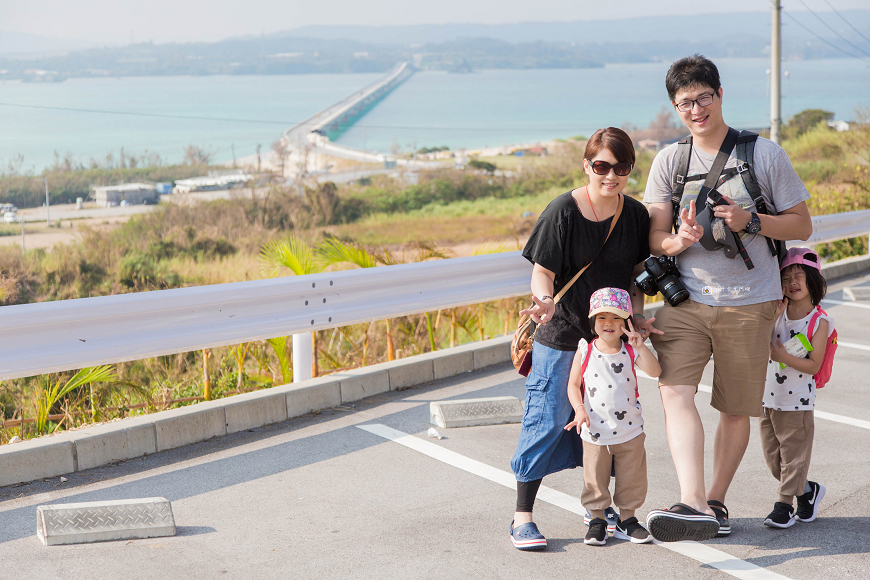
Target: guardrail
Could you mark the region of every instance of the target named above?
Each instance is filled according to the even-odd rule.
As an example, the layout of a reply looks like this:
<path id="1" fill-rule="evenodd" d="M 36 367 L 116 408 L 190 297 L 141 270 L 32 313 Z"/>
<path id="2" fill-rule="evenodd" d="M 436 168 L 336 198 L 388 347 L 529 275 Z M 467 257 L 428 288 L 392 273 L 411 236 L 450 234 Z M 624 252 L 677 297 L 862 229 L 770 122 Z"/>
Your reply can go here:
<path id="1" fill-rule="evenodd" d="M 0 380 L 191 351 L 408 315 L 529 294 L 531 265 L 516 252 L 312 275 L 3 307 L 0 314 Z M 808 243 L 822 243 L 865 234 L 870 230 L 870 210 L 812 218 L 815 232 Z M 304 369 L 306 365 L 294 362 L 296 369 Z"/>
<path id="2" fill-rule="evenodd" d="M 191 351 L 395 317 L 528 294 L 531 265 L 516 252 L 274 279 L 0 307 L 0 380 Z"/>

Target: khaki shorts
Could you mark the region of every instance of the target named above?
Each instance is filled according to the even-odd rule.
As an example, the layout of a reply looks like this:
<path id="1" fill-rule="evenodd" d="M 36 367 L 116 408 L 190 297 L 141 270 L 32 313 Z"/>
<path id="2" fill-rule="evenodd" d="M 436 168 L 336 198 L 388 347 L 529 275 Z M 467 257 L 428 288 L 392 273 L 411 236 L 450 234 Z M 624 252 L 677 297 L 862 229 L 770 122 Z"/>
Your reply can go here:
<path id="1" fill-rule="evenodd" d="M 726 414 L 757 417 L 762 415 L 762 400 L 769 357 L 769 346 L 775 320 L 776 301 L 744 306 L 710 306 L 688 300 L 676 307 L 664 305 L 656 314 L 654 325 L 663 335 L 652 334 L 651 339 L 662 368 L 659 384 L 671 386 L 686 385 L 698 385 L 712 354 L 714 359 L 714 375 L 711 406 Z"/>

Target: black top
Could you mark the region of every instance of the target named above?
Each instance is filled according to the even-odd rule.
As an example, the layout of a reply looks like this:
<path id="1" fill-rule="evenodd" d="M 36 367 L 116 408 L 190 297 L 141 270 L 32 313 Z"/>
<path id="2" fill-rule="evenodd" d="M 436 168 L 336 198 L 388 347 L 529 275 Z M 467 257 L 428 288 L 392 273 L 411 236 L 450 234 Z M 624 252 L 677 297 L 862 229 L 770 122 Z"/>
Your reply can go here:
<path id="1" fill-rule="evenodd" d="M 534 341 L 554 349 L 565 351 L 575 351 L 581 338 L 591 340 L 593 336 L 588 319 L 590 296 L 596 290 L 607 286 L 629 290 L 634 266 L 649 257 L 649 237 L 650 223 L 648 211 L 641 202 L 626 196 L 622 213 L 606 245 L 601 246 L 610 228 L 612 218 L 599 222 L 587 220 L 582 214 L 569 191 L 553 200 L 541 214 L 523 251 L 524 258 L 555 273 L 554 296 L 581 269 L 594 258 L 594 262 L 576 281 L 557 304 L 554 318 L 544 325 L 538 325 Z"/>

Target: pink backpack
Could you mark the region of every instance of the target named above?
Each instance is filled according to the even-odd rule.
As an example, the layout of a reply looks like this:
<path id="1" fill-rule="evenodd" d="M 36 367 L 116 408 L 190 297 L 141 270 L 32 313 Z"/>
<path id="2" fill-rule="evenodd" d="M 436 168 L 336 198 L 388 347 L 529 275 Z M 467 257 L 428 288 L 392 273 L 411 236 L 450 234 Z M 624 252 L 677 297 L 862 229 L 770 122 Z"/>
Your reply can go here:
<path id="1" fill-rule="evenodd" d="M 638 384 L 635 366 L 634 364 L 635 356 L 633 347 L 627 343 L 623 343 L 624 346 L 632 362 L 632 371 L 634 375 L 636 390 L 636 397 L 639 398 L 639 393 Z M 594 338 L 588 344 L 588 349 L 581 366 L 581 378 L 584 376 L 590 357 L 592 353 Z M 581 395 L 583 400 L 585 400 L 585 380 L 581 385 Z"/>
<path id="2" fill-rule="evenodd" d="M 838 334 L 835 328 L 829 335 L 826 345 L 823 360 L 818 373 L 814 375 L 817 390 L 823 388 L 830 379 L 832 371 L 833 360 L 838 344 Z M 827 313 L 818 305 L 808 325 L 808 339 L 811 343 L 815 328 L 818 326 L 818 319 L 823 315 L 827 316 Z M 832 324 L 831 320 L 828 324 Z"/>

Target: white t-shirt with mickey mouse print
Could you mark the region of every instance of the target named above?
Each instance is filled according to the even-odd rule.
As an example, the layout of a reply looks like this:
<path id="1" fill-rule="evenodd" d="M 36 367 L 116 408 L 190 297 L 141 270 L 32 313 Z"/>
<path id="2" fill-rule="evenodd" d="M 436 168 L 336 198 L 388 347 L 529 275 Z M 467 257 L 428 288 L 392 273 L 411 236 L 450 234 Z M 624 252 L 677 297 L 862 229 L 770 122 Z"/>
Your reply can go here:
<path id="1" fill-rule="evenodd" d="M 813 376 L 789 367 L 781 368 L 779 363 L 769 360 L 765 390 L 763 398 L 763 407 L 783 411 L 802 411 L 813 410 L 816 396 L 816 384 Z M 798 320 L 789 320 L 785 311 L 775 323 L 772 339 L 785 343 L 800 332 L 809 338 L 808 331 L 812 316 L 817 312 L 814 308 L 808 315 Z M 820 314 L 819 320 L 828 320 L 828 336 L 834 331 L 834 320 L 824 314 Z"/>
<path id="2" fill-rule="evenodd" d="M 583 376 L 585 394 L 584 405 L 590 420 L 590 426 L 584 425 L 580 437 L 585 441 L 599 445 L 614 445 L 629 441 L 643 432 L 642 407 L 636 396 L 637 392 L 636 376 L 633 371 L 634 361 L 630 357 L 625 346 L 616 354 L 604 354 L 593 344 L 590 358 Z M 589 351 L 588 342 L 583 338 L 578 345 L 582 363 Z M 635 350 L 635 361 L 638 354 Z"/>

